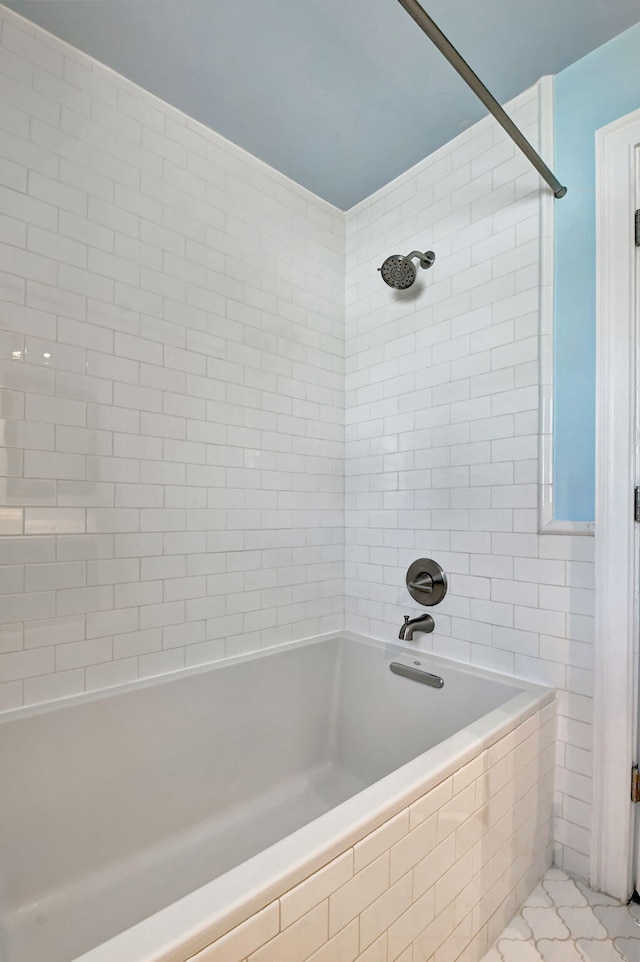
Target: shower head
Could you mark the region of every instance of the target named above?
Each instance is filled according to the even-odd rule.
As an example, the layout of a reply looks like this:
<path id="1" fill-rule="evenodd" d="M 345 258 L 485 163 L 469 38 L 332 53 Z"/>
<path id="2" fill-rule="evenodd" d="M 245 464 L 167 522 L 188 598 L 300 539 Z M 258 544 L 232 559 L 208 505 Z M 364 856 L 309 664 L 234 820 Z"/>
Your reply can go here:
<path id="1" fill-rule="evenodd" d="M 413 251 L 406 256 L 396 255 L 389 256 L 378 269 L 387 285 L 398 290 L 403 290 L 411 287 L 416 278 L 416 268 L 412 262 L 413 258 L 418 258 L 421 268 L 426 269 L 432 266 L 435 260 L 435 255 L 433 251 L 422 252 Z"/>

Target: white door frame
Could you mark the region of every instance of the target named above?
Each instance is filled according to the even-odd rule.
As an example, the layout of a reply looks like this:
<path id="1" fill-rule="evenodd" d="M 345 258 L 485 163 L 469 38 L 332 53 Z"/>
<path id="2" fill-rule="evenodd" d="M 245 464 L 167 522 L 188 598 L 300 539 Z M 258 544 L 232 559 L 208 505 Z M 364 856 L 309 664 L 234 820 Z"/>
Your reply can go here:
<path id="1" fill-rule="evenodd" d="M 633 838 L 633 807 L 630 800 L 630 775 L 635 748 L 638 675 L 637 660 L 637 633 L 638 539 L 632 508 L 634 487 L 640 480 L 636 475 L 637 349 L 635 323 L 636 302 L 635 251 L 633 240 L 633 212 L 635 208 L 635 146 L 640 140 L 640 109 L 596 132 L 596 280 L 597 284 L 595 593 L 594 792 L 591 880 L 594 887 L 626 901 L 632 890 Z"/>

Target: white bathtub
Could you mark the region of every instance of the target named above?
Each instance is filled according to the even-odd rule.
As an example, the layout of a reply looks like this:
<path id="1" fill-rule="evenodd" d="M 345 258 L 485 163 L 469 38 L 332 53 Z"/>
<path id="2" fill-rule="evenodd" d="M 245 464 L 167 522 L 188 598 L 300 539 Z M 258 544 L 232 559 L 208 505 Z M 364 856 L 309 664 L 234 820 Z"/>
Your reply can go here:
<path id="1" fill-rule="evenodd" d="M 278 899 L 306 878 L 347 850 L 476 758 L 489 758 L 490 747 L 518 728 L 538 714 L 554 700 L 550 690 L 486 672 L 469 669 L 403 648 L 346 636 L 313 641 L 100 694 L 74 697 L 48 706 L 16 710 L 0 716 L 0 962 L 141 962 L 183 962 Z M 391 672 L 391 660 L 441 675 L 445 685 L 440 691 Z M 538 817 L 547 850 L 549 812 Z M 281 931 L 265 930 L 267 942 Z"/>

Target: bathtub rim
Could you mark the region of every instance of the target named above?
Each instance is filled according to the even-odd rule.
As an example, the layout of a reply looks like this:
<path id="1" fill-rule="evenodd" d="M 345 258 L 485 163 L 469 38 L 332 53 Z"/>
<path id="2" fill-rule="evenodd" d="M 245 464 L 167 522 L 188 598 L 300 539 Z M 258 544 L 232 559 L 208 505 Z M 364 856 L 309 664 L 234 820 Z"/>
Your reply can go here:
<path id="1" fill-rule="evenodd" d="M 342 639 L 364 644 L 380 649 L 387 649 L 396 656 L 403 654 L 413 659 L 421 658 L 445 669 L 452 669 L 528 691 L 556 691 L 551 688 L 522 678 L 474 665 L 405 644 L 399 644 L 397 640 L 384 640 L 345 630 L 337 630 L 291 641 L 250 652 L 144 677 L 88 691 L 79 692 L 0 711 L 0 726 L 11 721 L 87 703 L 113 697 L 133 691 L 168 684 L 184 678 L 221 670 L 227 667 L 272 656 L 291 650 Z"/>
<path id="2" fill-rule="evenodd" d="M 78 957 L 73 962 L 162 962 L 185 962 L 341 854 L 538 712 L 555 701 L 555 690 L 517 678 L 458 662 L 420 650 L 345 631 L 336 631 L 221 661 L 135 681 L 99 691 L 78 694 L 47 703 L 17 708 L 0 715 L 0 723 L 49 711 L 54 711 L 201 673 L 311 645 L 340 639 L 357 642 L 385 651 L 390 658 L 421 659 L 437 669 L 461 672 L 512 686 L 517 692 L 505 703 L 345 801 L 223 875 L 211 881 Z"/>

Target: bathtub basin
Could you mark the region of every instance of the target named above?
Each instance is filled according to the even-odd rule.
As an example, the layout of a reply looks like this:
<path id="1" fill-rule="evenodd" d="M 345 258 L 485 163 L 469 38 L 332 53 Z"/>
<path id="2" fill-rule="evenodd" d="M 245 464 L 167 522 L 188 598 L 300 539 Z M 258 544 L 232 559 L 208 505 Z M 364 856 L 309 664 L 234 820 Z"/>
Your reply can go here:
<path id="1" fill-rule="evenodd" d="M 300 882 L 553 701 L 552 691 L 396 646 L 345 635 L 289 645 L 254 656 L 41 706 L 0 715 L 0 962 L 184 962 Z M 441 675 L 445 685 L 438 690 L 391 671 L 391 662 Z"/>

